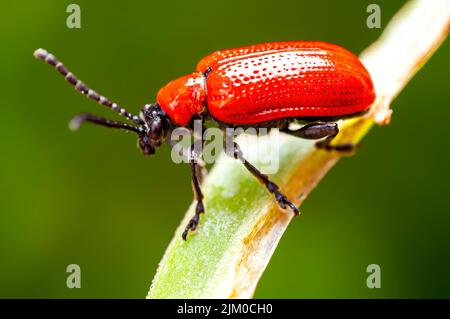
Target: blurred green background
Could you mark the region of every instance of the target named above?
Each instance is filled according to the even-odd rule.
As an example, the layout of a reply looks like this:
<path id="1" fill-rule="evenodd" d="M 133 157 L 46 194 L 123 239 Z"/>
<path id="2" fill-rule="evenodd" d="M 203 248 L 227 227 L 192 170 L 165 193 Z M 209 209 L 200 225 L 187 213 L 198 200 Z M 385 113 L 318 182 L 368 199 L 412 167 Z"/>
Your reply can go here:
<path id="1" fill-rule="evenodd" d="M 158 263 L 191 200 L 190 173 L 187 165 L 171 163 L 168 146 L 162 147 L 155 158 L 144 158 L 136 148 L 136 136 L 87 125 L 76 133 L 69 132 L 67 124 L 72 115 L 83 110 L 114 118 L 109 111 L 76 93 L 55 71 L 32 58 L 33 49 L 42 47 L 54 53 L 77 75 L 96 90 L 135 112 L 144 104 L 153 101 L 158 88 L 173 78 L 192 72 L 198 59 L 215 50 L 271 41 L 313 39 L 336 43 L 358 53 L 376 39 L 383 30 L 366 28 L 366 7 L 371 1 L 234 1 L 76 1 L 81 7 L 81 29 L 67 29 L 66 24 L 68 1 L 3 1 L 0 20 L 1 56 L 0 195 L 0 297 L 88 298 L 95 297 L 141 298 L 146 295 Z M 393 103 L 394 115 L 390 126 L 373 129 L 364 141 L 364 146 L 355 157 L 344 159 L 333 169 L 303 205 L 303 216 L 292 223 L 277 249 L 258 287 L 255 297 L 270 298 L 450 297 L 450 216 L 448 195 L 450 188 L 449 66 L 450 47 L 447 41 Z M 373 263 L 381 265 L 382 289 L 368 289 L 366 285 L 366 266 Z M 66 266 L 73 263 L 81 265 L 82 289 L 66 288 Z M 401 1 L 375 1 L 382 7 L 382 27 L 402 5 Z"/>

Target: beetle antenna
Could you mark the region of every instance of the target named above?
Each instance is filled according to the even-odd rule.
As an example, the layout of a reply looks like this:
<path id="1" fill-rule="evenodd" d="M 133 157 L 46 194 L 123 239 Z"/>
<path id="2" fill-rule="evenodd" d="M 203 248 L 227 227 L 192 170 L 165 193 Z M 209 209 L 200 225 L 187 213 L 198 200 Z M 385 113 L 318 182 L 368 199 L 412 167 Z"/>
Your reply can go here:
<path id="1" fill-rule="evenodd" d="M 90 99 L 96 101 L 100 104 L 108 107 L 120 115 L 135 123 L 140 125 L 144 124 L 143 120 L 142 120 L 137 116 L 130 113 L 126 110 L 110 100 L 94 91 L 88 87 L 81 81 L 71 72 L 52 54 L 43 49 L 39 48 L 34 53 L 35 58 L 39 59 L 52 66 L 62 75 L 63 75 L 68 82 L 74 86 L 76 90 Z"/>
<path id="2" fill-rule="evenodd" d="M 111 120 L 87 113 L 82 113 L 73 117 L 69 124 L 69 128 L 74 131 L 78 129 L 82 123 L 86 122 L 90 122 L 99 125 L 111 128 L 118 128 L 137 133 L 139 135 L 143 134 L 145 131 L 143 127 L 138 127 L 125 123 Z"/>

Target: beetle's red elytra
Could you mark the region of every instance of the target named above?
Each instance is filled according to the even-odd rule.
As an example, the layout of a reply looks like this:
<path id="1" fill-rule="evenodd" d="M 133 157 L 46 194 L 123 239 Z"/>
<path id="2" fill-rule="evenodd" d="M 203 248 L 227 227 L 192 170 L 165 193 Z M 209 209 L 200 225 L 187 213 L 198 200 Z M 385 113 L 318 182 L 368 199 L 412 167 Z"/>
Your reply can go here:
<path id="1" fill-rule="evenodd" d="M 79 114 L 72 119 L 71 128 L 78 128 L 82 122 L 89 122 L 108 127 L 118 128 L 134 132 L 138 135 L 138 144 L 144 155 L 152 155 L 165 139 L 171 144 L 170 133 L 177 127 L 185 127 L 192 130 L 194 120 L 206 121 L 210 120 L 223 129 L 242 125 L 275 128 L 287 134 L 305 139 L 321 139 L 315 146 L 328 151 L 351 151 L 355 146 L 349 143 L 332 146 L 331 141 L 340 132 L 334 120 L 356 116 L 368 110 L 375 99 L 374 87 L 369 73 L 353 53 L 337 45 L 315 41 L 292 41 L 260 44 L 215 52 L 199 61 L 193 73 L 174 80 L 159 90 L 155 104 L 145 104 L 138 117 L 88 87 L 74 76 L 56 57 L 41 48 L 35 51 L 35 57 L 53 66 L 71 84 L 81 93 L 125 117 L 130 123 L 120 122 L 102 118 L 88 113 Z M 246 168 L 272 193 L 281 208 L 289 207 L 295 214 L 299 213 L 297 207 L 282 194 L 276 184 L 245 159 L 237 143 L 233 141 L 234 151 L 229 155 L 241 160 Z M 191 218 L 182 235 L 183 239 L 198 226 L 201 214 L 205 211 L 199 178 L 201 167 L 198 160 L 201 155 L 196 153 L 192 144 L 190 160 L 194 195 L 197 202 L 195 215 Z M 308 122 L 299 129 L 290 129 L 290 123 L 299 120 Z M 226 139 L 235 137 L 224 135 Z"/>
<path id="2" fill-rule="evenodd" d="M 371 105 L 375 97 L 373 85 L 369 74 L 357 57 L 350 52 L 338 46 L 322 42 L 303 41 L 259 44 L 230 50 L 218 51 L 202 59 L 198 64 L 194 73 L 172 81 L 158 92 L 157 102 L 169 116 L 175 124 L 183 126 L 188 124 L 192 117 L 202 112 L 206 106 L 210 115 L 221 122 L 232 124 L 253 124 L 288 117 L 332 117 L 346 115 L 363 111 Z"/>

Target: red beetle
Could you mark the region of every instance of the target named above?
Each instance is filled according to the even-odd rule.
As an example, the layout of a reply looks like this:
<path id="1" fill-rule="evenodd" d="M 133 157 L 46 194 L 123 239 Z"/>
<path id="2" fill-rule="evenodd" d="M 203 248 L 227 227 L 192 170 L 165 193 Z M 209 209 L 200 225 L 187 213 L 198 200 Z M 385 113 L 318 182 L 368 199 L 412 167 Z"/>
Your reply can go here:
<path id="1" fill-rule="evenodd" d="M 212 120 L 221 128 L 241 126 L 275 127 L 288 134 L 307 139 L 324 139 L 315 145 L 326 150 L 348 151 L 354 148 L 353 144 L 330 145 L 331 140 L 340 132 L 335 120 L 359 115 L 368 110 L 375 98 L 374 87 L 369 74 L 356 56 L 342 47 L 324 42 L 294 41 L 261 44 L 216 52 L 202 59 L 197 65 L 195 72 L 174 80 L 158 91 L 157 103 L 144 105 L 139 116 L 132 114 L 89 88 L 64 67 L 53 55 L 42 49 L 35 50 L 35 57 L 53 66 L 80 92 L 90 98 L 112 109 L 129 120 L 132 124 L 113 121 L 85 113 L 75 116 L 71 123 L 75 129 L 83 122 L 90 122 L 108 127 L 123 129 L 137 133 L 139 146 L 145 155 L 152 155 L 165 139 L 170 140 L 170 134 L 173 129 L 181 126 L 193 129 L 193 120 Z M 245 159 L 237 144 L 233 140 L 234 150 L 229 155 L 241 160 L 245 166 L 275 197 L 281 208 L 288 206 L 297 215 L 299 210 L 279 190 L 278 186 L 272 182 Z M 196 212 L 186 227 L 182 235 L 185 240 L 189 231 L 197 228 L 200 214 L 204 212 L 203 197 L 200 187 L 198 155 L 192 146 L 190 160 L 194 193 L 197 203 Z M 288 125 L 296 119 L 309 122 L 299 129 L 291 129 Z"/>

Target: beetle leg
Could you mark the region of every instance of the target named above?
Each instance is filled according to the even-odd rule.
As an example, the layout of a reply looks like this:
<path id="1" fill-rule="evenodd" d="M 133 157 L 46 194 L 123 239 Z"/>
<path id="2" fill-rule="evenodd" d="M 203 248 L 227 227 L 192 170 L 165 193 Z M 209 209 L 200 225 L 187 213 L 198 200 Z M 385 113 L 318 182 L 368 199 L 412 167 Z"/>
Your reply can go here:
<path id="1" fill-rule="evenodd" d="M 356 145 L 351 143 L 346 143 L 335 145 L 331 145 L 332 140 L 336 137 L 339 132 L 339 129 L 337 123 L 310 123 L 296 130 L 291 130 L 288 128 L 284 128 L 280 130 L 280 131 L 288 134 L 294 136 L 306 139 L 317 139 L 326 138 L 316 143 L 316 147 L 328 151 L 336 151 L 346 153 L 353 151 L 356 147 Z"/>
<path id="2" fill-rule="evenodd" d="M 299 137 L 305 139 L 314 139 L 312 140 L 320 139 L 326 137 L 335 136 L 338 134 L 339 130 L 337 123 L 309 123 L 300 128 L 295 130 L 289 129 L 289 127 L 284 128 L 280 129 L 280 131 L 288 134 L 294 136 Z"/>
<path id="3" fill-rule="evenodd" d="M 292 211 L 296 215 L 300 214 L 298 208 L 290 201 L 287 198 L 284 194 L 279 191 L 279 187 L 273 182 L 269 180 L 268 176 L 259 171 L 259 170 L 245 159 L 241 150 L 238 144 L 233 141 L 233 153 L 230 155 L 227 149 L 226 152 L 227 155 L 239 160 L 243 163 L 246 168 L 260 183 L 264 184 L 268 191 L 274 195 L 280 207 L 283 209 L 285 209 L 287 205 Z M 224 139 L 224 144 L 227 145 L 226 141 Z"/>
<path id="4" fill-rule="evenodd" d="M 336 151 L 342 153 L 352 153 L 356 148 L 358 146 L 352 143 L 345 143 L 333 145 L 330 144 L 335 137 L 336 135 L 332 136 L 330 136 L 321 141 L 317 142 L 316 145 L 317 148 L 322 149 L 328 151 Z"/>
<path id="5" fill-rule="evenodd" d="M 182 234 L 182 237 L 185 241 L 190 230 L 195 231 L 199 223 L 200 219 L 200 214 L 204 213 L 205 209 L 204 208 L 203 199 L 204 197 L 200 187 L 201 183 L 201 173 L 203 162 L 199 157 L 200 157 L 196 151 L 195 142 L 191 145 L 190 151 L 189 162 L 191 168 L 192 184 L 193 191 L 194 195 L 194 199 L 197 201 L 195 213 L 186 226 Z M 204 142 L 202 138 L 201 143 L 202 147 Z"/>
<path id="6" fill-rule="evenodd" d="M 206 163 L 201 159 L 198 159 L 196 167 L 197 175 L 200 185 L 202 185 L 208 173 L 208 171 L 206 167 Z"/>
<path id="7" fill-rule="evenodd" d="M 191 160 L 190 164 L 191 168 L 192 180 L 192 186 L 196 202 L 197 200 L 195 213 L 186 226 L 182 234 L 182 239 L 186 240 L 187 235 L 190 230 L 194 231 L 197 227 L 200 219 L 200 214 L 205 212 L 204 211 L 203 198 L 203 194 L 200 187 L 200 182 L 197 173 L 197 168 L 198 164 Z"/>
<path id="8" fill-rule="evenodd" d="M 208 172 L 206 167 L 206 163 L 201 158 L 197 158 L 197 164 L 196 166 L 197 174 L 200 184 L 201 185 L 206 177 Z M 172 136 L 171 132 L 169 132 L 166 141 L 172 148 L 175 147 L 181 147 L 181 145 L 177 144 L 177 142 L 173 140 L 171 136 Z M 182 153 L 185 154 L 185 152 L 190 152 L 190 150 L 179 149 L 180 152 L 184 152 Z"/>

